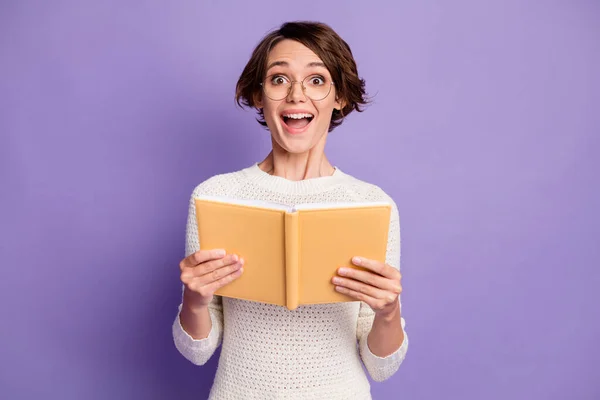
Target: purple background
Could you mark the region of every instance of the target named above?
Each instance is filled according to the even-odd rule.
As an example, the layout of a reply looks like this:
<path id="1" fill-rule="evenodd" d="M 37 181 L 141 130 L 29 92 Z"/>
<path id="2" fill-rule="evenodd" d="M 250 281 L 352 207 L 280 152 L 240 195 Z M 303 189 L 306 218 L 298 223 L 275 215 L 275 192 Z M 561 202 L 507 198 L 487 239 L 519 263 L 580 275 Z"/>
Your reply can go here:
<path id="1" fill-rule="evenodd" d="M 422 1 L 377 3 L 319 2 L 115 1 L 1 2 L 0 7 L 0 243 L 2 273 L 0 283 L 0 399 L 206 399 L 219 353 L 205 367 L 195 367 L 178 354 L 172 343 L 171 326 L 180 298 L 178 262 L 183 255 L 187 202 L 194 185 L 214 174 L 240 169 L 262 159 L 269 150 L 269 135 L 254 120 L 254 113 L 233 106 L 234 85 L 253 48 L 263 34 L 287 19 L 318 19 L 327 22 L 349 42 L 375 102 L 364 114 L 354 114 L 330 136 L 327 154 L 344 171 L 381 186 L 396 199 L 402 218 L 403 313 L 411 340 L 407 360 L 393 379 L 373 386 L 374 399 L 600 399 L 598 299 L 595 292 L 600 279 L 600 203 L 598 150 L 600 129 L 600 3 L 592 1 Z"/>

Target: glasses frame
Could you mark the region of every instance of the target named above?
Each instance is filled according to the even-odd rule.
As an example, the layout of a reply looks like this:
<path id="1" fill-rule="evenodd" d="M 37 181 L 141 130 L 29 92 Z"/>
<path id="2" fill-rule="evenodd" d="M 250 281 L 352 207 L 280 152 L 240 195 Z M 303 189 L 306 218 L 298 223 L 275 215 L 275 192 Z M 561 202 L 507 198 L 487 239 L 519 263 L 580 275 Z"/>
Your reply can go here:
<path id="1" fill-rule="evenodd" d="M 309 75 L 300 81 L 291 81 L 290 80 L 286 95 L 280 98 L 272 98 L 266 94 L 266 89 L 264 83 L 266 80 L 273 76 L 282 75 L 280 74 L 273 74 L 266 77 L 260 85 L 265 96 L 274 101 L 278 101 L 282 100 L 286 98 L 290 95 L 292 88 L 295 83 L 300 83 L 302 88 L 302 92 L 305 97 L 313 101 L 321 101 L 328 97 L 331 92 L 331 88 L 335 83 L 331 80 L 327 94 L 323 97 L 318 99 L 314 99 L 306 94 L 306 88 L 304 84 L 305 80 L 309 78 L 316 76 L 314 75 Z"/>

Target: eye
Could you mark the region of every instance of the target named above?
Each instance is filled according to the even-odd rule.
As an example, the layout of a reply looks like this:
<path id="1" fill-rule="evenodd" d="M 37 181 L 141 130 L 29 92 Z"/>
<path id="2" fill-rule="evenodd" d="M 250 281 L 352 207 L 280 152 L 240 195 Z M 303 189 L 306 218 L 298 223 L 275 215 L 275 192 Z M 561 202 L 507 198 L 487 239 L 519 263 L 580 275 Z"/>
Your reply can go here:
<path id="1" fill-rule="evenodd" d="M 323 77 L 319 76 L 313 76 L 309 78 L 308 83 L 312 86 L 320 86 L 325 84 L 325 80 Z"/>
<path id="2" fill-rule="evenodd" d="M 275 86 L 282 85 L 286 83 L 287 83 L 287 78 L 283 77 L 285 76 L 278 75 L 276 75 L 271 78 L 270 83 Z"/>

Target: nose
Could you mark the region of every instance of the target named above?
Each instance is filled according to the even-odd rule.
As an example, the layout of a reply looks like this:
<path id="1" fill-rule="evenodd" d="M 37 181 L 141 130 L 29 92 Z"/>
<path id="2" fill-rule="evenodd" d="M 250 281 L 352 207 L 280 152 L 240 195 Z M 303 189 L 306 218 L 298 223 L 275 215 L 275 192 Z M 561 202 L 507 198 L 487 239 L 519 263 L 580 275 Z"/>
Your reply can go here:
<path id="1" fill-rule="evenodd" d="M 304 93 L 304 91 L 303 82 L 292 81 L 290 84 L 291 85 L 289 90 L 288 97 L 288 101 L 295 102 L 306 101 L 306 97 Z M 296 83 L 299 84 L 296 88 Z"/>

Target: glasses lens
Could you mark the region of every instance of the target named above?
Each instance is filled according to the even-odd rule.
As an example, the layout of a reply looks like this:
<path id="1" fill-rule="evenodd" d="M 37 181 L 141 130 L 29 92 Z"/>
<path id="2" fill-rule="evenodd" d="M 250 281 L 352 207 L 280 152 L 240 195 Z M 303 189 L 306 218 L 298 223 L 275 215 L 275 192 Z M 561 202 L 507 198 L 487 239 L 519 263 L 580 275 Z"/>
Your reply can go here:
<path id="1" fill-rule="evenodd" d="M 268 76 L 263 83 L 263 86 L 266 96 L 274 100 L 281 100 L 285 98 L 288 94 L 290 86 L 290 81 L 284 77 L 280 76 Z"/>
<path id="2" fill-rule="evenodd" d="M 303 86 L 305 87 L 305 92 L 306 96 L 313 100 L 321 100 L 328 96 L 331 89 L 331 82 L 326 78 L 320 75 L 314 75 L 305 78 L 303 82 Z"/>
<path id="3" fill-rule="evenodd" d="M 321 100 L 328 96 L 331 90 L 331 81 L 320 75 L 313 75 L 305 78 L 302 83 L 305 96 L 313 100 Z M 273 100 L 282 100 L 288 96 L 292 83 L 286 77 L 280 76 L 268 76 L 262 84 L 266 96 Z"/>

